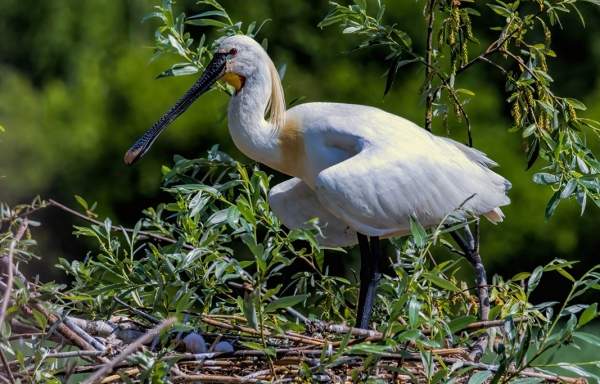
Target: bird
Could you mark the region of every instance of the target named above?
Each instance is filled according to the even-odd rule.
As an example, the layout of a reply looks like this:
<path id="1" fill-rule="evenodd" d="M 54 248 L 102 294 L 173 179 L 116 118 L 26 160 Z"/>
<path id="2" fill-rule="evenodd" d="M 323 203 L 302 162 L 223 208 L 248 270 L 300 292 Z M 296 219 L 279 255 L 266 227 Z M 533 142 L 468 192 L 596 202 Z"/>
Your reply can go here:
<path id="1" fill-rule="evenodd" d="M 327 102 L 309 102 L 286 109 L 283 87 L 277 69 L 265 49 L 252 38 L 244 35 L 235 35 L 220 39 L 212 58 L 197 81 L 160 119 L 137 140 L 123 157 L 126 164 L 133 164 L 147 152 L 163 130 L 218 81 L 226 82 L 235 89 L 228 104 L 228 127 L 231 138 L 238 149 L 250 158 L 290 177 L 270 190 L 269 199 L 271 209 L 284 225 L 291 229 L 303 227 L 310 219 L 317 218 L 323 229 L 318 241 L 324 246 L 351 247 L 358 243 L 361 257 L 359 294 L 355 327 L 368 328 L 377 287 L 382 273 L 382 247 L 380 239 L 409 234 L 411 220 L 416 220 L 425 227 L 437 226 L 450 214 L 460 209 L 463 215 L 483 216 L 493 223 L 500 223 L 504 217 L 501 207 L 511 203 L 507 193 L 510 187 L 508 180 L 491 170 L 497 164 L 480 151 L 448 138 L 435 135 L 406 119 L 372 106 Z"/>

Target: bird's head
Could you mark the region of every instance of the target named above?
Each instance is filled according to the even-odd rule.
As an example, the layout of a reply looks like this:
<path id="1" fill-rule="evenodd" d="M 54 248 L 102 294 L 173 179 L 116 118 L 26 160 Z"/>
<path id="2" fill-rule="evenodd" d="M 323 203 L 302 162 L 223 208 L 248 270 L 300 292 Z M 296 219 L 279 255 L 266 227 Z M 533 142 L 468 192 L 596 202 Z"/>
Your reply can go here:
<path id="1" fill-rule="evenodd" d="M 238 93 L 244 86 L 246 79 L 254 75 L 265 61 L 274 68 L 272 63 L 261 45 L 251 38 L 243 35 L 236 35 L 222 39 L 210 62 L 206 66 L 202 75 L 184 95 L 148 130 L 134 143 L 124 156 L 124 162 L 130 165 L 140 159 L 150 148 L 161 132 L 173 121 L 179 116 L 200 96 L 209 90 L 218 80 L 222 80 L 233 86 Z"/>
<path id="2" fill-rule="evenodd" d="M 256 74 L 265 63 L 270 61 L 262 46 L 253 39 L 244 35 L 235 35 L 222 39 L 216 52 L 219 54 L 227 55 L 227 58 L 222 79 L 234 87 L 238 93 L 244 87 L 246 79 Z"/>

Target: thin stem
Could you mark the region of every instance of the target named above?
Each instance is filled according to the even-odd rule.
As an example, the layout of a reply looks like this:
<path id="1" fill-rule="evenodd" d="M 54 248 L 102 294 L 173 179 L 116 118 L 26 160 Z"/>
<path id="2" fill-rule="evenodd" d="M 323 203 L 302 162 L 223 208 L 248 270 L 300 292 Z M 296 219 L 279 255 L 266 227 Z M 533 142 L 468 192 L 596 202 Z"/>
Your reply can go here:
<path id="1" fill-rule="evenodd" d="M 28 224 L 27 218 L 21 224 L 14 239 L 11 241 L 7 258 L 7 270 L 7 277 L 6 288 L 2 304 L 0 307 L 0 326 L 3 324 L 11 294 L 12 290 L 14 274 L 14 265 L 13 260 L 16 247 L 19 242 L 23 236 L 27 228 Z"/>
<path id="2" fill-rule="evenodd" d="M 49 206 L 53 206 L 73 215 L 91 223 L 101 226 L 105 224 L 100 221 L 87 216 L 76 211 L 52 199 L 48 199 Z M 145 231 L 138 231 L 137 233 L 140 235 L 155 239 L 157 240 L 174 244 L 177 243 L 177 240 L 160 235 Z M 117 231 L 118 230 L 124 231 L 130 233 L 134 233 L 134 229 L 128 228 L 121 226 L 114 226 L 113 230 Z M 182 247 L 189 250 L 193 250 L 194 246 L 184 243 Z"/>
<path id="3" fill-rule="evenodd" d="M 11 368 L 10 370 L 10 365 L 6 358 L 6 357 L 2 349 L 0 349 L 0 358 L 5 369 L 8 375 L 8 378 L 11 384 L 15 384 L 16 382 L 13 374 Z"/>
<path id="4" fill-rule="evenodd" d="M 432 71 L 433 65 L 433 28 L 435 16 L 434 8 L 435 6 L 436 0 L 429 0 L 427 11 L 427 17 L 426 58 L 425 88 L 426 98 L 426 105 L 425 128 L 426 130 L 432 132 L 433 107 L 434 95 L 432 91 L 432 85 L 433 75 Z"/>

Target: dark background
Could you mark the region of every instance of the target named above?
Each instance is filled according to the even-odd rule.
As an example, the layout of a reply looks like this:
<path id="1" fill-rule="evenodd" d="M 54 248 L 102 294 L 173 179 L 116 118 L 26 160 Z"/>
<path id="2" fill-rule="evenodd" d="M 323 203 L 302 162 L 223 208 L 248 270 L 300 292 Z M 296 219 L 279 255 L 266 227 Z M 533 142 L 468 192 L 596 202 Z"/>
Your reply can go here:
<path id="1" fill-rule="evenodd" d="M 34 196 L 51 197 L 75 207 L 74 194 L 99 203 L 98 213 L 125 225 L 133 225 L 144 208 L 158 203 L 163 197 L 160 191 L 160 164 L 169 164 L 174 153 L 189 157 L 202 156 L 215 142 L 239 159 L 245 158 L 235 149 L 226 129 L 226 95 L 215 90 L 202 98 L 165 133 L 144 160 L 132 168 L 124 165 L 121 158 L 127 147 L 167 109 L 194 80 L 190 77 L 154 80 L 155 76 L 177 60 L 168 57 L 149 64 L 155 23 L 141 23 L 142 16 L 152 10 L 153 1 L 54 0 L 42 2 L 31 0 L 3 0 L 0 12 L 0 123 L 8 130 L 0 138 L 0 200 L 13 204 L 28 201 Z M 503 79 L 491 66 L 479 64 L 458 79 L 462 86 L 478 93 L 467 107 L 473 123 L 475 145 L 502 165 L 497 171 L 513 181 L 512 204 L 504 209 L 508 219 L 499 226 L 482 223 L 482 253 L 490 274 L 499 273 L 507 277 L 557 258 L 580 260 L 579 271 L 598 263 L 600 240 L 598 208 L 591 206 L 581 218 L 576 202 L 563 202 L 552 220 L 544 220 L 544 207 L 552 192 L 548 188 L 532 184 L 531 177 L 539 166 L 527 171 L 520 133 L 508 133 L 512 123 L 506 106 Z M 258 37 L 269 39 L 269 53 L 277 65 L 288 64 L 284 85 L 288 101 L 304 96 L 303 102 L 323 100 L 374 105 L 422 124 L 425 109 L 419 95 L 424 75 L 422 67 L 403 67 L 391 92 L 384 98 L 385 52 L 369 51 L 348 53 L 357 41 L 341 35 L 335 26 L 321 31 L 316 25 L 328 11 L 327 1 L 271 1 L 222 1 L 234 20 L 250 21 L 271 18 Z M 563 18 L 564 31 L 554 27 L 553 47 L 559 57 L 549 63 L 556 94 L 582 99 L 590 109 L 583 115 L 600 120 L 600 88 L 598 82 L 600 55 L 600 11 L 591 4 L 580 5 L 588 25 L 584 29 L 575 14 Z M 50 208 L 36 216 L 44 225 L 35 231 L 42 257 L 28 272 L 41 274 L 42 280 L 64 280 L 60 272 L 52 268 L 58 257 L 84 259 L 87 247 L 71 235 L 74 219 Z M 420 1 L 388 1 L 386 18 L 413 36 L 415 50 L 422 52 L 425 29 Z M 474 28 L 483 50 L 495 35 L 489 28 L 503 22 L 495 13 L 481 5 L 482 17 L 474 18 Z M 555 299 L 564 293 L 563 278 L 556 275 L 543 281 L 535 299 Z M 434 132 L 464 141 L 466 134 L 460 123 L 451 120 L 449 133 L 435 120 Z M 348 273 L 355 260 L 328 258 L 337 271 Z M 191 1 L 179 1 L 175 8 L 192 15 L 202 10 Z M 190 26 L 195 37 L 206 30 Z M 589 140 L 597 151 L 598 141 L 590 136 Z"/>

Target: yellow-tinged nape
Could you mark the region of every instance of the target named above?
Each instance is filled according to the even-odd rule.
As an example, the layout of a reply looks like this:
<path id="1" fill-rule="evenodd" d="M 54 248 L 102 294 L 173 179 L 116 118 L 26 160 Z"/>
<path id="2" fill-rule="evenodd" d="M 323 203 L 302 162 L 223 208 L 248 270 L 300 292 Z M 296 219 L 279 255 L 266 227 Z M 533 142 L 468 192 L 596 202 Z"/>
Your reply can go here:
<path id="1" fill-rule="evenodd" d="M 285 123 L 285 117 L 286 109 L 284 93 L 281 81 L 278 72 L 270 58 L 267 55 L 269 73 L 271 78 L 271 93 L 267 109 L 268 121 L 274 126 L 274 134 L 278 133 Z"/>

